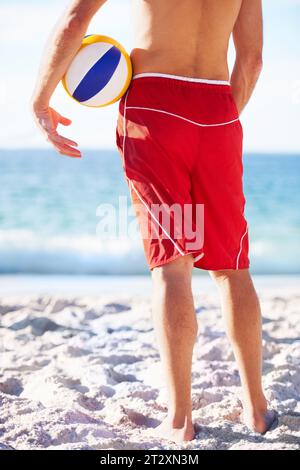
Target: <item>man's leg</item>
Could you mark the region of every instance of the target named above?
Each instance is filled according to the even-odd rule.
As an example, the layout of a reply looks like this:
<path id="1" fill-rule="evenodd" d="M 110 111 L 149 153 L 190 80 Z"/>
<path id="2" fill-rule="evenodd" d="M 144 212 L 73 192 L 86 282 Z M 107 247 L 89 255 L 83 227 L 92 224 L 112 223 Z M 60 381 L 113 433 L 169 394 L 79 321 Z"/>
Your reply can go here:
<path id="1" fill-rule="evenodd" d="M 197 334 L 197 323 L 194 306 L 191 283 L 193 264 L 193 259 L 192 255 L 186 255 L 159 267 L 153 269 L 152 273 L 153 285 L 153 321 L 166 381 L 168 393 L 168 414 L 166 418 L 156 430 L 155 434 L 178 442 L 193 439 L 194 435 L 194 430 L 192 422 L 191 381 L 192 356 Z"/>
<path id="2" fill-rule="evenodd" d="M 258 432 L 264 432 L 266 428 L 266 424 L 264 419 L 267 409 L 267 403 L 262 386 L 262 359 L 261 314 L 259 301 L 248 270 L 237 270 L 211 271 L 210 274 L 216 281 L 221 295 L 222 309 L 225 319 L 226 331 L 233 348 L 239 371 L 242 385 L 243 395 L 244 421 L 250 428 Z"/>

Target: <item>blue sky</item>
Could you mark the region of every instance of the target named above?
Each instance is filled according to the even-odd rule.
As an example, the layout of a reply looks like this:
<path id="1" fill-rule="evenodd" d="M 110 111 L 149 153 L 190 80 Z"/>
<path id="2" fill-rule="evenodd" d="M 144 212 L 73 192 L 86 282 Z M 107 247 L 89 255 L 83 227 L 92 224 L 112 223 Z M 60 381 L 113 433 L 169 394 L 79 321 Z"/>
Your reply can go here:
<path id="1" fill-rule="evenodd" d="M 252 100 L 242 116 L 246 151 L 281 152 L 300 152 L 300 34 L 299 30 L 300 18 L 300 0 L 264 0 L 264 69 Z M 0 58 L 2 66 L 0 80 L 0 107 L 1 111 L 0 146 L 9 148 L 16 147 L 47 147 L 47 144 L 36 129 L 31 117 L 28 104 L 33 87 L 41 54 L 50 31 L 64 8 L 69 2 L 65 0 L 52 0 L 48 2 L 39 0 L 0 0 L 0 35 L 1 43 Z M 64 134 L 78 141 L 82 148 L 113 148 L 115 144 L 115 124 L 117 113 L 117 103 L 107 108 L 89 109 L 79 105 L 69 98 L 59 84 L 51 104 L 62 113 L 74 120 L 72 126 L 64 130 Z M 124 45 L 129 52 L 132 45 L 131 0 L 108 0 L 93 20 L 87 32 L 111 35 Z M 233 50 L 230 54 L 230 64 L 233 59 Z"/>

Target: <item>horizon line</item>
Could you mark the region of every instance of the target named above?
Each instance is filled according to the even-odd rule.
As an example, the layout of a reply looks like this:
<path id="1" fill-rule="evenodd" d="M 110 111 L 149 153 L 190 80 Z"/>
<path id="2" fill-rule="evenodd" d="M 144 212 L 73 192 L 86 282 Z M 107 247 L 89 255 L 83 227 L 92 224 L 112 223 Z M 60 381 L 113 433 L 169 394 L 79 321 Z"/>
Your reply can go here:
<path id="1" fill-rule="evenodd" d="M 252 150 L 244 150 L 242 154 L 269 155 L 283 155 L 300 156 L 300 149 L 295 151 L 283 150 Z M 10 147 L 0 146 L 0 151 L 18 151 L 22 150 L 29 151 L 42 151 L 55 152 L 55 150 L 50 147 L 43 146 L 39 147 L 35 146 L 31 147 L 30 146 L 20 147 Z M 82 147 L 82 151 L 105 151 L 118 152 L 118 149 L 113 147 Z"/>

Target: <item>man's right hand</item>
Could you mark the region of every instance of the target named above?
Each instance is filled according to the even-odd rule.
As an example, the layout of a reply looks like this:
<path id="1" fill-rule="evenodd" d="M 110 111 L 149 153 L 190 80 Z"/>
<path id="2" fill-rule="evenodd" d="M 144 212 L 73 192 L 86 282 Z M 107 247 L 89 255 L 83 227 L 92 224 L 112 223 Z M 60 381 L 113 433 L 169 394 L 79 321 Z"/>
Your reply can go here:
<path id="1" fill-rule="evenodd" d="M 33 105 L 32 108 L 34 117 L 36 122 L 38 126 L 46 136 L 47 140 L 52 144 L 56 151 L 62 155 L 64 155 L 76 158 L 81 158 L 81 152 L 77 149 L 73 147 L 79 146 L 76 142 L 58 134 L 57 129 L 58 125 L 61 124 L 65 126 L 69 126 L 71 124 L 71 120 L 67 118 L 62 116 L 56 111 L 50 107 L 38 107 Z"/>

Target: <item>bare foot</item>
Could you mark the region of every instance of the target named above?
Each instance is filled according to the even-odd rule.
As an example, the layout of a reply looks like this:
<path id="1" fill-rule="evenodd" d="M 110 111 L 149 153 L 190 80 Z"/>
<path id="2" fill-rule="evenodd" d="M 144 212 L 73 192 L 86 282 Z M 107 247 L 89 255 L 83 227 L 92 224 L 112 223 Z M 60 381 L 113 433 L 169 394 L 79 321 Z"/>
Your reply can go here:
<path id="1" fill-rule="evenodd" d="M 267 404 L 264 408 L 256 412 L 248 412 L 244 411 L 242 415 L 242 420 L 247 427 L 252 431 L 263 435 L 268 431 L 274 428 L 278 423 L 278 413 L 274 410 L 267 410 Z"/>
<path id="2" fill-rule="evenodd" d="M 186 441 L 190 441 L 194 439 L 195 435 L 195 430 L 192 422 L 190 421 L 186 422 L 183 426 L 179 427 L 174 425 L 174 422 L 168 417 L 166 417 L 159 426 L 147 430 L 147 435 L 152 436 L 150 437 L 155 437 L 172 441 L 176 443 L 182 443 Z"/>

